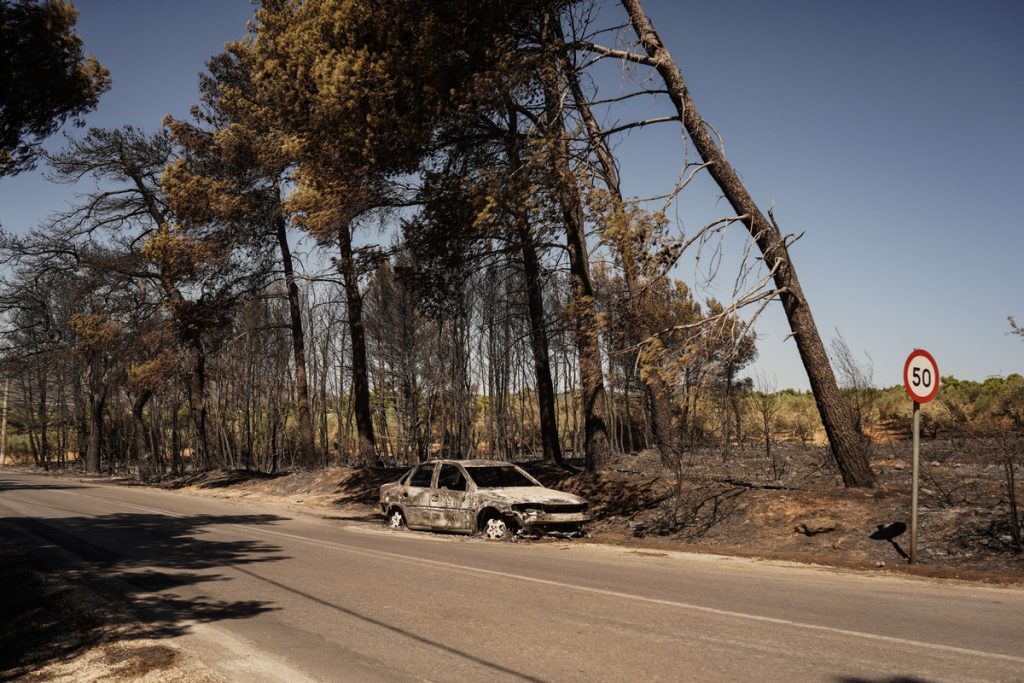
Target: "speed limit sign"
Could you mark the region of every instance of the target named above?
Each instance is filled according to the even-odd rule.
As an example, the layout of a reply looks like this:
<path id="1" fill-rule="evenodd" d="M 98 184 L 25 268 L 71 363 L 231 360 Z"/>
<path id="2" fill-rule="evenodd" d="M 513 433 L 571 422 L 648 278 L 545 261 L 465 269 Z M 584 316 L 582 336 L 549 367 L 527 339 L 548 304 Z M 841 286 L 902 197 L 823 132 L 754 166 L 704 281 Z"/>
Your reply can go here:
<path id="1" fill-rule="evenodd" d="M 916 349 L 908 357 L 904 365 L 903 378 L 905 389 L 913 401 L 912 434 L 912 467 L 911 534 L 909 562 L 915 565 L 917 557 L 919 467 L 920 437 L 920 404 L 931 401 L 936 395 L 939 388 L 939 373 L 936 361 L 928 352 L 922 349 Z"/>
<path id="2" fill-rule="evenodd" d="M 912 399 L 919 403 L 925 403 L 931 401 L 937 393 L 939 388 L 939 371 L 935 360 L 928 352 L 922 349 L 917 349 L 910 354 L 906 361 L 903 374 L 904 385 L 907 392 Z"/>

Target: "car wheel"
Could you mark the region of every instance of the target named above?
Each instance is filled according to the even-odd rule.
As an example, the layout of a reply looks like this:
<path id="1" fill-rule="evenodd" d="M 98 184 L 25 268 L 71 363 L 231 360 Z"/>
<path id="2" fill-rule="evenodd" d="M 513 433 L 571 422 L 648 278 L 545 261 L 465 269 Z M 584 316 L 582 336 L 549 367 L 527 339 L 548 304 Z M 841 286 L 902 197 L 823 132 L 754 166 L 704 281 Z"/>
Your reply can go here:
<path id="1" fill-rule="evenodd" d="M 514 527 L 503 518 L 496 516 L 491 516 L 485 522 L 482 531 L 485 538 L 489 540 L 508 540 L 514 535 L 515 531 Z"/>
<path id="2" fill-rule="evenodd" d="M 403 529 L 406 525 L 406 521 L 403 513 L 399 508 L 394 508 L 389 515 L 387 519 L 387 525 L 393 529 Z"/>

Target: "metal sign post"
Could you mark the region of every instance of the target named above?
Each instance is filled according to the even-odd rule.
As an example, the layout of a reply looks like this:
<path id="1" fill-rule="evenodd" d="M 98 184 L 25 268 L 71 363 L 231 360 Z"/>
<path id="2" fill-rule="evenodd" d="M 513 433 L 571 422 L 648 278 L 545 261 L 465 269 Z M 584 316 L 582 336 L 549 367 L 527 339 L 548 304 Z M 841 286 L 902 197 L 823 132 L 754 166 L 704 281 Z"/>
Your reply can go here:
<path id="1" fill-rule="evenodd" d="M 913 446 L 912 465 L 912 479 L 910 563 L 915 565 L 917 558 L 918 515 L 920 428 L 920 406 L 934 398 L 939 388 L 939 372 L 934 358 L 926 351 L 919 348 L 910 354 L 905 363 L 903 375 L 905 389 L 913 401 L 912 442 Z"/>
<path id="2" fill-rule="evenodd" d="M 912 442 L 913 446 L 912 467 L 912 502 L 910 555 L 909 564 L 915 564 L 917 552 L 918 513 L 919 467 L 920 433 L 920 402 L 913 401 L 913 431 Z"/>

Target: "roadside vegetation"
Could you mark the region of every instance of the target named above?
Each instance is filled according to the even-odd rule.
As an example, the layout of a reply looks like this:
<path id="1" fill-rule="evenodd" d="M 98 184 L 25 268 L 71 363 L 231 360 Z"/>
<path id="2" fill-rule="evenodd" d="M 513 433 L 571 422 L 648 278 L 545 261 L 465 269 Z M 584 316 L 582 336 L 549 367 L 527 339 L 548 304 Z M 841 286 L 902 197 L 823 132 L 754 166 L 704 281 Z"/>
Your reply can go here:
<path id="1" fill-rule="evenodd" d="M 770 460 L 773 445 L 817 447 L 827 443 L 811 392 L 788 389 L 766 391 L 756 388 L 753 380 L 744 376 L 730 385 L 716 376 L 702 386 L 692 387 L 672 403 L 674 428 L 679 429 L 684 461 L 716 449 L 727 461 L 730 448 L 760 448 Z M 466 406 L 465 448 L 457 448 L 445 414 L 418 443 L 410 443 L 399 398 L 372 392 L 375 422 L 381 433 L 381 464 L 386 467 L 403 467 L 440 454 L 531 461 L 541 457 L 540 427 L 535 394 L 528 390 L 500 396 L 477 396 Z M 1024 377 L 1015 374 L 978 382 L 943 376 L 938 398 L 922 407 L 922 434 L 926 440 L 1012 438 L 1024 429 Z M 19 392 L 12 391 L 8 399 L 6 457 L 8 463 L 33 464 L 42 468 L 71 467 L 82 471 L 85 465 L 81 432 L 68 387 L 58 387 L 56 406 L 48 405 L 44 420 Z M 140 471 L 140 463 L 129 457 L 133 432 L 127 402 L 115 396 L 106 412 L 103 470 L 110 474 L 155 478 L 204 470 L 194 458 L 187 406 L 178 405 L 177 415 L 166 416 L 162 429 L 148 429 L 145 437 L 158 445 L 150 471 Z M 278 404 L 250 419 L 274 434 L 262 434 L 253 445 L 268 454 L 248 460 L 238 446 L 246 436 L 230 403 L 211 411 L 220 443 L 213 467 L 273 473 L 295 469 L 299 438 L 294 403 L 283 396 Z M 881 389 L 843 390 L 865 436 L 869 452 L 876 453 L 880 445 L 910 439 L 912 406 L 902 385 Z M 644 395 L 613 382 L 610 386 L 611 450 L 617 457 L 653 449 L 653 439 L 645 422 Z M 347 406 L 346 398 L 330 395 L 326 415 L 320 411 L 315 442 L 324 466 L 352 465 L 346 451 L 356 446 L 350 415 L 337 412 Z M 578 456 L 580 415 L 573 394 L 559 393 L 554 401 L 563 439 L 560 447 L 574 461 Z M 509 415 L 508 424 L 495 424 L 496 403 Z M 173 433 L 175 418 L 181 431 Z"/>

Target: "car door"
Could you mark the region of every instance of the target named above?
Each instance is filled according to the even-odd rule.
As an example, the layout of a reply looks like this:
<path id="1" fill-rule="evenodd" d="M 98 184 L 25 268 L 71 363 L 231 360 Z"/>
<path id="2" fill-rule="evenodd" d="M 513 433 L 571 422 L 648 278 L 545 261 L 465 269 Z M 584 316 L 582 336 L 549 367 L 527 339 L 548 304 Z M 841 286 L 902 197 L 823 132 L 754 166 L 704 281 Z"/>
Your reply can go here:
<path id="1" fill-rule="evenodd" d="M 425 463 L 418 466 L 410 478 L 402 505 L 405 513 L 407 525 L 411 527 L 431 527 L 430 508 L 430 500 L 433 493 L 433 476 L 436 463 Z"/>
<path id="2" fill-rule="evenodd" d="M 472 511 L 470 507 L 470 498 L 467 492 L 467 477 L 459 465 L 452 463 L 441 463 L 439 471 L 436 486 L 431 495 L 431 513 L 432 527 L 439 530 L 458 531 L 473 531 Z"/>

